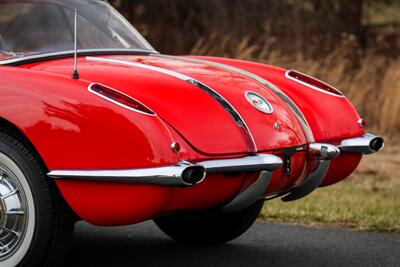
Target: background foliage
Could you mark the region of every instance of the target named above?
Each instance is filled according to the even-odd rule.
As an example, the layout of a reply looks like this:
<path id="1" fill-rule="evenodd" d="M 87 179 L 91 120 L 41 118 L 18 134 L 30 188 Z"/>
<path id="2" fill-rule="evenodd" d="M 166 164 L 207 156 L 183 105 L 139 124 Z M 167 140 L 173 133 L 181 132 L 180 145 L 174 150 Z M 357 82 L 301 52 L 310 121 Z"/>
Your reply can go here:
<path id="1" fill-rule="evenodd" d="M 371 129 L 395 138 L 400 129 L 400 120 L 396 118 L 400 111 L 400 0 L 267 0 L 112 0 L 111 3 L 121 11 L 160 52 L 170 54 L 193 54 L 221 56 L 252 60 L 289 68 L 295 68 L 329 82 L 343 91 L 357 107 L 361 114 L 369 123 Z"/>

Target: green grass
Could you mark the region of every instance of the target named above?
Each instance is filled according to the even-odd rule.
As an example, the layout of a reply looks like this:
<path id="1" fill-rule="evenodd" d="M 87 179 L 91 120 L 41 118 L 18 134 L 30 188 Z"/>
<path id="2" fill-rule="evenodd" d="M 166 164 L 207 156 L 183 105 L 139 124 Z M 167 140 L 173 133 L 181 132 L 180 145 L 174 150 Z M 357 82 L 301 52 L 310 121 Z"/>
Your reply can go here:
<path id="1" fill-rule="evenodd" d="M 297 223 L 311 225 L 326 225 L 340 227 L 349 227 L 361 230 L 400 232 L 400 191 L 398 179 L 392 178 L 376 177 L 372 175 L 356 175 L 342 182 L 332 186 L 318 189 L 305 198 L 294 202 L 284 203 L 280 199 L 276 199 L 266 202 L 260 217 L 268 221 L 273 221 L 291 223 Z"/>

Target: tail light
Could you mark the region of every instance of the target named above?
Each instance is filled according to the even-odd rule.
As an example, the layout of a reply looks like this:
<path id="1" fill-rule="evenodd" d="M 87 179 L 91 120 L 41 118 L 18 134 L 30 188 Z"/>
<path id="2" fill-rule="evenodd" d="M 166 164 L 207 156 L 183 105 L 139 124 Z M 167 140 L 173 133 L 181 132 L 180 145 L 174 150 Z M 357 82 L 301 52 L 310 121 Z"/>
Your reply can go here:
<path id="1" fill-rule="evenodd" d="M 286 77 L 292 80 L 302 84 L 318 91 L 331 94 L 337 96 L 343 96 L 343 94 L 338 90 L 332 86 L 315 78 L 312 77 L 294 70 L 291 70 L 286 73 Z"/>
<path id="2" fill-rule="evenodd" d="M 89 91 L 100 97 L 120 106 L 143 114 L 150 115 L 155 115 L 155 113 L 143 104 L 129 96 L 116 90 L 106 86 L 99 84 L 91 84 L 89 87 Z"/>
<path id="3" fill-rule="evenodd" d="M 358 121 L 358 126 L 359 124 L 360 128 L 365 128 L 367 124 L 367 123 L 364 119 L 360 118 Z"/>

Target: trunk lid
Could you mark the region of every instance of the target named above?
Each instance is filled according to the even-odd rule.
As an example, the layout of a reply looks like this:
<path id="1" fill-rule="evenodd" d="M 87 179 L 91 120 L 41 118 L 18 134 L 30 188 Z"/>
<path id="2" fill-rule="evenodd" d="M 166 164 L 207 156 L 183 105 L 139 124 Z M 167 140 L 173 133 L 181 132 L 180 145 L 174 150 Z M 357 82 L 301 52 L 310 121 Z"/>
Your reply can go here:
<path id="1" fill-rule="evenodd" d="M 205 85 L 229 103 L 245 123 L 256 146 L 256 151 L 266 151 L 305 144 L 306 140 L 301 126 L 289 109 L 275 94 L 256 81 L 237 73 L 200 63 L 180 60 L 174 57 L 119 55 L 117 56 L 98 56 L 93 59 L 83 57 L 79 58 L 78 66 L 81 78 L 109 86 L 131 96 L 148 106 L 154 111 L 165 121 L 178 131 L 186 141 L 199 151 L 205 154 L 219 155 L 245 153 L 249 152 L 249 141 L 244 136 L 243 132 L 224 106 L 214 97 L 198 86 L 185 81 L 173 75 L 181 74 Z M 32 68 L 71 76 L 72 66 L 72 59 L 62 59 L 37 64 Z M 254 92 L 269 102 L 273 108 L 273 112 L 269 115 L 256 109 L 245 96 L 249 92 Z M 163 72 L 152 70 L 151 67 L 160 68 L 167 71 Z M 133 64 L 142 64 L 147 67 L 139 67 Z M 102 62 L 102 58 L 110 61 Z"/>

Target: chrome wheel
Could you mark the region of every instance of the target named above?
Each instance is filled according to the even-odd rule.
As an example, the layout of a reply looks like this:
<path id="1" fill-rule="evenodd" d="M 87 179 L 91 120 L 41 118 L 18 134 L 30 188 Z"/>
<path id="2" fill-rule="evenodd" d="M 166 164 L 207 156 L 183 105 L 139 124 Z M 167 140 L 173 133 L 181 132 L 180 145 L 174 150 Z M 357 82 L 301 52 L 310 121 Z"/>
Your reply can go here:
<path id="1" fill-rule="evenodd" d="M 34 208 L 32 196 L 27 180 L 16 164 L 4 154 L 0 153 L 0 263 L 8 263 L 12 266 L 17 264 L 21 260 L 28 250 L 33 236 L 34 220 Z"/>

